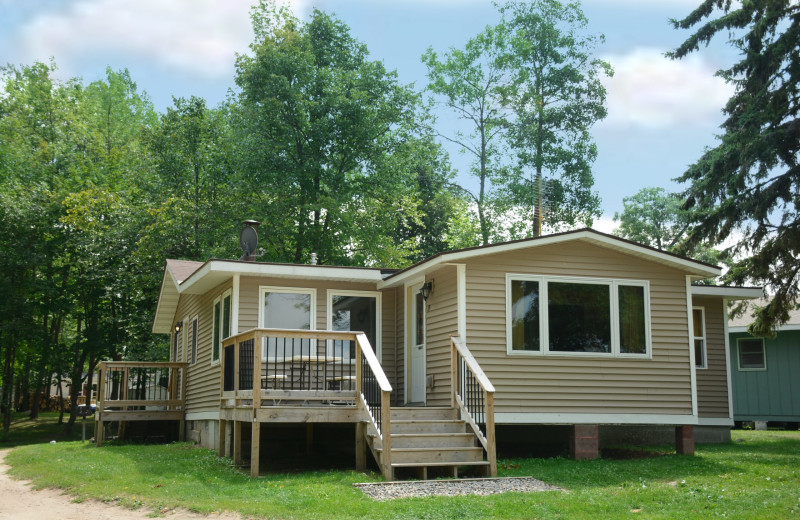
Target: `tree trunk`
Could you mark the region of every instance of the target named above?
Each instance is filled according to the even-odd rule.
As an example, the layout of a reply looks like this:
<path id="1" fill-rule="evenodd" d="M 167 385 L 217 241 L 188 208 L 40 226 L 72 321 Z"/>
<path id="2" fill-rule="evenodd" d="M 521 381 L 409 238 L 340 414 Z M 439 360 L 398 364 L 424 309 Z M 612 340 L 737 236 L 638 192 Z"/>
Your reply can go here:
<path id="1" fill-rule="evenodd" d="M 3 365 L 3 378 L 2 395 L 0 395 L 0 409 L 2 409 L 2 425 L 3 433 L 2 437 L 7 438 L 10 427 L 12 412 L 12 394 L 11 390 L 14 384 L 14 372 L 13 368 L 16 350 L 16 334 L 12 332 L 9 340 L 4 348 Z"/>

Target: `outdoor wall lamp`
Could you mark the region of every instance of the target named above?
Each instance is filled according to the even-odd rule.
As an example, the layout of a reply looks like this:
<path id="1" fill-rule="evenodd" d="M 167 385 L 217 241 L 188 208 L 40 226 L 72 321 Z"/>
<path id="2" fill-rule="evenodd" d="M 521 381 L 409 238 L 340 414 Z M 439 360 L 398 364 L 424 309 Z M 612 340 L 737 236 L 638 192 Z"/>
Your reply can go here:
<path id="1" fill-rule="evenodd" d="M 180 321 L 179 321 L 175 323 L 174 331 L 179 334 L 183 327 L 183 323 Z"/>
<path id="2" fill-rule="evenodd" d="M 421 293 L 424 300 L 427 301 L 432 291 L 432 281 L 430 281 L 423 284 L 420 290 L 420 294 Z"/>

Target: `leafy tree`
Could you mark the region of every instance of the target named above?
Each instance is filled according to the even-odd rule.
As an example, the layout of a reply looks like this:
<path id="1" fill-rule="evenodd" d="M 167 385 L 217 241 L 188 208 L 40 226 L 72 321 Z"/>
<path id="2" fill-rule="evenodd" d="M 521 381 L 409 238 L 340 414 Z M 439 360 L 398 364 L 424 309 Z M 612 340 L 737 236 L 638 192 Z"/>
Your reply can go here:
<path id="1" fill-rule="evenodd" d="M 416 205 L 417 219 L 408 219 L 403 215 L 399 216 L 395 238 L 396 242 L 410 241 L 414 244 L 408 248 L 414 254 L 407 259 L 414 263 L 447 250 L 478 245 L 476 238 L 479 232 L 472 226 L 468 226 L 464 230 L 464 223 L 471 223 L 467 204 L 469 200 L 464 198 L 462 190 L 453 183 L 454 173 L 451 169 L 448 157 L 441 147 L 433 141 L 432 136 L 419 137 L 410 136 L 395 156 L 407 162 L 400 168 L 412 171 L 412 189 L 417 192 Z"/>
<path id="2" fill-rule="evenodd" d="M 308 260 L 311 252 L 317 252 L 322 263 L 352 264 L 403 264 L 412 243 L 395 243 L 392 238 L 399 214 L 410 220 L 417 219 L 410 171 L 393 167 L 404 163 L 393 157 L 409 128 L 414 125 L 418 96 L 409 88 L 398 84 L 395 73 L 386 71 L 381 61 L 369 61 L 366 46 L 352 37 L 346 25 L 334 17 L 315 9 L 305 24 L 271 2 L 262 2 L 252 11 L 256 40 L 251 46 L 251 53 L 237 58 L 236 82 L 240 90 L 234 104 L 234 124 L 240 197 L 248 203 L 252 216 L 268 223 L 273 231 L 265 236 L 266 259 L 300 263 Z"/>
<path id="3" fill-rule="evenodd" d="M 800 5 L 792 0 L 759 0 L 737 3 L 727 0 L 705 0 L 683 20 L 672 20 L 674 28 L 695 30 L 670 56 L 678 60 L 697 50 L 720 33 L 728 35 L 728 43 L 741 52 L 739 61 L 717 73 L 736 89 L 723 110 L 726 117 L 717 145 L 707 150 L 678 180 L 691 183 L 684 193 L 694 226 L 689 232 L 683 247 L 689 248 L 706 239 L 718 244 L 731 238 L 737 242 L 727 250 L 738 259 L 724 277 L 728 283 L 762 283 L 773 294 L 769 304 L 758 310 L 750 332 L 761 335 L 771 333 L 775 326 L 786 321 L 800 298 L 800 168 L 797 161 L 800 148 Z"/>
<path id="4" fill-rule="evenodd" d="M 531 3 L 511 2 L 499 8 L 504 18 L 497 26 L 487 28 L 460 49 L 452 49 L 441 58 L 430 48 L 421 58 L 428 68 L 429 91 L 443 99 L 444 105 L 466 123 L 471 131 L 443 137 L 456 144 L 473 157 L 472 173 L 479 179 L 479 191 L 471 196 L 477 208 L 483 244 L 488 243 L 500 223 L 507 220 L 500 217 L 509 210 L 527 215 L 533 236 L 541 234 L 542 207 L 548 205 L 547 224 L 556 229 L 582 222 L 590 223 L 599 213 L 599 196 L 590 190 L 594 182 L 590 167 L 598 152 L 588 132 L 593 123 L 605 117 L 605 91 L 599 76 L 612 73 L 608 64 L 591 56 L 595 46 L 603 37 L 584 36 L 587 22 L 577 3 L 563 5 L 555 0 L 538 0 Z"/>
<path id="5" fill-rule="evenodd" d="M 621 223 L 613 233 L 629 240 L 654 247 L 660 250 L 671 250 L 686 229 L 680 209 L 682 201 L 676 194 L 669 193 L 663 188 L 644 188 L 632 196 L 623 198 L 623 213 L 615 213 L 614 220 Z"/>
<path id="6" fill-rule="evenodd" d="M 467 42 L 463 50 L 452 48 L 440 58 L 431 47 L 422 55 L 422 61 L 428 68 L 428 91 L 444 99 L 443 105 L 456 114 L 469 128 L 467 134 L 460 131 L 451 136 L 440 134 L 443 138 L 461 147 L 473 160 L 470 172 L 479 182 L 477 194 L 464 190 L 470 196 L 477 210 L 482 244 L 488 245 L 495 225 L 492 220 L 492 208 L 500 209 L 501 197 L 492 188 L 495 183 L 501 184 L 507 166 L 506 134 L 510 115 L 503 101 L 502 89 L 509 82 L 503 71 L 503 49 L 504 36 L 502 27 L 489 27 Z"/>
<path id="7" fill-rule="evenodd" d="M 574 226 L 578 221 L 591 225 L 593 218 L 600 216 L 600 198 L 592 189 L 594 182 L 591 167 L 597 156 L 597 150 L 590 134 L 590 128 L 608 114 L 605 107 L 606 92 L 600 77 L 614 74 L 608 63 L 593 56 L 596 45 L 604 41 L 604 37 L 586 34 L 588 22 L 577 1 L 563 4 L 555 0 L 538 0 L 531 2 L 510 2 L 501 8 L 508 34 L 504 64 L 511 80 L 505 93 L 515 116 L 509 137 L 518 162 L 507 182 L 513 206 L 528 208 L 534 236 L 541 235 L 542 220 L 555 229 Z"/>
<path id="8" fill-rule="evenodd" d="M 173 104 L 145 134 L 145 142 L 154 162 L 154 174 L 149 179 L 147 190 L 153 218 L 140 243 L 141 252 L 150 254 L 153 262 L 162 263 L 166 257 L 204 260 L 211 256 L 225 257 L 235 255 L 238 249 L 232 239 L 236 238 L 240 216 L 235 215 L 242 205 L 236 202 L 236 186 L 230 186 L 234 180 L 228 107 L 208 108 L 203 98 L 174 99 Z"/>

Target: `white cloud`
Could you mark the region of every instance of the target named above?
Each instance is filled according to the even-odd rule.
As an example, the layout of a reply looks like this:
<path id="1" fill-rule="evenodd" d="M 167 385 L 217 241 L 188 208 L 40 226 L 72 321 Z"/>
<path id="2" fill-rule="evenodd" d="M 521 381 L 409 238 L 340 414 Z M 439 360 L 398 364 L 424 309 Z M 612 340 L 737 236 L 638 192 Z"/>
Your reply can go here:
<path id="1" fill-rule="evenodd" d="M 232 75 L 235 53 L 247 52 L 252 36 L 249 13 L 253 0 L 80 0 L 70 4 L 67 10 L 42 15 L 34 19 L 20 30 L 20 44 L 24 51 L 24 61 L 45 60 L 53 56 L 64 69 L 71 69 L 71 63 L 84 56 L 111 53 L 121 53 L 156 62 L 166 67 L 175 68 L 199 77 L 218 78 Z M 293 8 L 296 12 L 302 8 L 302 1 L 291 1 Z"/>
<path id="2" fill-rule="evenodd" d="M 620 126 L 635 126 L 655 128 L 686 124 L 707 124 L 720 120 L 720 111 L 733 92 L 733 88 L 714 75 L 716 69 L 696 54 L 680 60 L 671 60 L 663 56 L 663 52 L 652 48 L 638 48 L 627 54 L 606 57 L 614 69 L 615 76 L 604 80 L 608 96 L 608 117 L 605 123 Z"/>

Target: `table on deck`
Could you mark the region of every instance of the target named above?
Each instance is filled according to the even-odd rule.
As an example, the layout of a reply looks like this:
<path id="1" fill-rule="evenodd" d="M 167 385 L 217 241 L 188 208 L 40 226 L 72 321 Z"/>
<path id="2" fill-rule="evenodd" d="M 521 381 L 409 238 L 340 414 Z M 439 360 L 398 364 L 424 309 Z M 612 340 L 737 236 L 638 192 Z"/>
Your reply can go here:
<path id="1" fill-rule="evenodd" d="M 341 364 L 343 358 L 338 356 L 316 355 L 302 354 L 286 358 L 271 360 L 269 361 L 277 365 L 282 364 L 289 367 L 289 372 L 292 372 L 296 366 L 299 366 L 299 376 L 297 380 L 302 388 L 303 382 L 307 381 L 307 388 L 311 389 L 313 385 L 312 376 L 319 382 L 321 375 L 326 381 L 330 378 L 350 376 L 342 371 L 334 369 L 329 373 L 325 370 L 311 368 L 318 365 Z M 282 388 L 285 380 L 287 370 L 284 369 L 283 374 L 273 373 L 262 377 L 262 384 L 267 381 L 272 381 L 277 388 L 279 380 Z M 292 388 L 294 382 L 292 377 Z"/>

